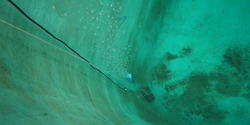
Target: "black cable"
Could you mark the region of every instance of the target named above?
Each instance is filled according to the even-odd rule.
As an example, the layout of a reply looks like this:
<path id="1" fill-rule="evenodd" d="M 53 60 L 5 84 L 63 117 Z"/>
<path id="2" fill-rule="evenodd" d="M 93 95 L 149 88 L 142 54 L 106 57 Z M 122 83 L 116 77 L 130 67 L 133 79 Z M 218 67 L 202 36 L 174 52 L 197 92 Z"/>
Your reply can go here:
<path id="1" fill-rule="evenodd" d="M 30 21 L 36 25 L 48 34 L 53 38 L 58 41 L 62 44 L 67 48 L 78 56 L 89 64 L 91 68 L 92 68 L 102 74 L 107 78 L 113 83 L 117 85 L 120 88 L 124 90 L 128 90 L 127 89 L 120 86 L 118 85 L 120 84 L 118 84 L 107 75 L 95 66 L 88 61 L 90 60 L 88 60 L 82 56 L 75 50 L 72 48 L 65 42 L 59 38 L 54 35 L 41 25 L 29 16 L 17 5 L 11 0 L 8 0 L 9 3 L 13 5 L 16 9 Z"/>
<path id="2" fill-rule="evenodd" d="M 18 6 L 12 1 L 10 0 L 7 1 L 10 2 L 15 8 L 19 10 L 19 12 L 20 12 L 29 20 L 43 30 L 47 33 L 52 37 L 63 44 L 65 46 L 77 55 L 82 59 L 86 61 L 86 62 L 90 62 L 85 58 L 83 57 L 76 51 L 68 45 L 62 40 L 57 37 L 51 33 L 46 29 L 30 17 Z"/>

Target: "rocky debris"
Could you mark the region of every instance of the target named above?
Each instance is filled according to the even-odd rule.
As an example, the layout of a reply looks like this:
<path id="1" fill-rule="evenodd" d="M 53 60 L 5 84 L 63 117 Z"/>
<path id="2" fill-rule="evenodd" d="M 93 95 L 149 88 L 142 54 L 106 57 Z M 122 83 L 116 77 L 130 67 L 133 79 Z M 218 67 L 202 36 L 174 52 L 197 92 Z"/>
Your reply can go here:
<path id="1" fill-rule="evenodd" d="M 153 102 L 155 99 L 155 97 L 152 92 L 150 88 L 148 87 L 143 87 L 143 89 L 142 87 L 140 91 L 143 97 L 144 97 L 146 101 L 151 102 Z"/>

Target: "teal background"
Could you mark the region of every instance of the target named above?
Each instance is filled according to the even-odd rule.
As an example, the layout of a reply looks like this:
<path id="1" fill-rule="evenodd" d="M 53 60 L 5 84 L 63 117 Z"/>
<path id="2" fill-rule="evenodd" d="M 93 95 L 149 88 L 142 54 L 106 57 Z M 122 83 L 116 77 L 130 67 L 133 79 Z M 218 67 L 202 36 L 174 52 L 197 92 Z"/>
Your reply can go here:
<path id="1" fill-rule="evenodd" d="M 3 0 L 0 4 L 0 123 L 4 125 L 92 125 L 239 125 L 250 125 L 250 119 L 250 5 L 250 1 L 246 0 L 151 0 L 42 0 L 14 0 L 27 14 L 52 33 L 64 41 L 106 74 L 112 78 L 117 84 L 113 83 L 102 74 L 93 69 L 86 63 L 68 49 L 32 23 L 7 1 Z M 132 82 L 126 79 L 128 73 L 132 74 Z"/>

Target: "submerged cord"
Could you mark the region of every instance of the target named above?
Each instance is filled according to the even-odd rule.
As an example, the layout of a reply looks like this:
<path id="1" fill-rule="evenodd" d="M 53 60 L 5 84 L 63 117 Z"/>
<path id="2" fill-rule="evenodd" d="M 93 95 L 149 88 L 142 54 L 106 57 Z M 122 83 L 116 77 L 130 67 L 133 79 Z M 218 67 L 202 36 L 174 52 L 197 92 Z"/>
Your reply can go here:
<path id="1" fill-rule="evenodd" d="M 119 87 L 120 88 L 126 91 L 127 89 L 122 87 L 112 79 L 110 78 L 112 77 L 110 77 L 98 68 L 89 62 L 89 60 L 88 60 L 82 56 L 75 50 L 72 48 L 65 42 L 56 36 L 54 35 L 41 25 L 29 16 L 17 5 L 11 0 L 8 0 L 8 2 L 14 6 L 18 11 L 30 21 L 36 25 L 41 29 L 44 31 L 57 41 L 64 45 L 67 48 L 75 54 L 80 58 L 87 62 L 90 66 L 93 69 L 97 71 L 102 74 L 113 83 Z"/>

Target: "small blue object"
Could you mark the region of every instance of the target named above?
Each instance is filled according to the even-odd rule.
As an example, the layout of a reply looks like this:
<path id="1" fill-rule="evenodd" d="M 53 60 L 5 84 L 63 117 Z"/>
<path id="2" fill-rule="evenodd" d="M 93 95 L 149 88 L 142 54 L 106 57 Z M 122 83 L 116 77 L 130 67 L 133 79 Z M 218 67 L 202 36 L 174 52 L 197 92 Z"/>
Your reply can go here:
<path id="1" fill-rule="evenodd" d="M 130 73 L 127 74 L 127 79 L 130 81 L 132 81 L 132 74 Z"/>

